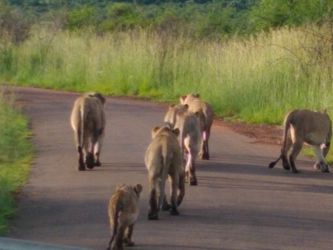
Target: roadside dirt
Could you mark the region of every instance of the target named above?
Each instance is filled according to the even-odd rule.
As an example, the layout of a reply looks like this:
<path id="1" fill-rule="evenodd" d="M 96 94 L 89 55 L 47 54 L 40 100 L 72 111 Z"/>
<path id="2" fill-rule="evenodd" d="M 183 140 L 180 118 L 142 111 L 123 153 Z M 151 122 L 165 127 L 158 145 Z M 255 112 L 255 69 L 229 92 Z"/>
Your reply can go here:
<path id="1" fill-rule="evenodd" d="M 262 124 L 250 124 L 238 122 L 224 121 L 218 119 L 217 118 L 216 123 L 222 125 L 222 124 L 227 127 L 236 132 L 251 138 L 255 139 L 255 143 L 273 144 L 277 144 L 279 145 L 281 144 L 282 134 L 283 131 L 282 126 L 278 126 Z"/>

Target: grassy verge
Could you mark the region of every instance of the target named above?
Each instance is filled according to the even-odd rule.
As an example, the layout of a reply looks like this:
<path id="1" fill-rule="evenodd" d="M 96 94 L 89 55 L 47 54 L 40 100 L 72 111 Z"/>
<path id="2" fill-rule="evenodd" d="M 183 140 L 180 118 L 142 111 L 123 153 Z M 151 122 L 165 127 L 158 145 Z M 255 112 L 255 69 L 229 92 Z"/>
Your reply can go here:
<path id="1" fill-rule="evenodd" d="M 27 178 L 32 155 L 32 146 L 28 139 L 30 135 L 28 128 L 27 120 L 17 111 L 13 107 L 8 101 L 4 100 L 4 96 L 0 93 L 0 174 L 0 235 L 5 233 L 7 230 L 7 222 L 13 215 L 15 211 L 15 194 L 25 182 Z"/>

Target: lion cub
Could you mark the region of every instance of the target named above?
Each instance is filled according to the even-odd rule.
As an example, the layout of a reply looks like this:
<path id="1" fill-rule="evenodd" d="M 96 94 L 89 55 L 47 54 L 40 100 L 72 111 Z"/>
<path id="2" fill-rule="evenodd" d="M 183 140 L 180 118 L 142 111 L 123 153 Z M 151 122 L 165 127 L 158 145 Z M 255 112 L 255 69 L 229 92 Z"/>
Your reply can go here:
<path id="1" fill-rule="evenodd" d="M 109 217 L 110 225 L 112 233 L 107 250 L 123 250 L 123 242 L 128 246 L 132 246 L 135 244 L 131 239 L 134 225 L 138 217 L 139 213 L 139 197 L 142 190 L 142 185 L 138 184 L 135 186 L 131 186 L 123 184 L 123 185 L 117 187 L 116 190 L 111 197 L 108 207 L 108 213 Z"/>

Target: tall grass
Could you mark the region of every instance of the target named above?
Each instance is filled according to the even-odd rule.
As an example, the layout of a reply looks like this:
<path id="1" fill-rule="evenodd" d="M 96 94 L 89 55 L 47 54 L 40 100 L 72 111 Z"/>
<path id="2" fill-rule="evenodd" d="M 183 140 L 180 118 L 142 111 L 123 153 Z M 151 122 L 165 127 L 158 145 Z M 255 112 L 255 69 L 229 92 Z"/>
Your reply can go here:
<path id="1" fill-rule="evenodd" d="M 179 36 L 175 38 L 166 34 L 155 34 L 139 31 L 98 36 L 89 32 L 82 33 L 54 32 L 43 30 L 36 30 L 28 41 L 19 46 L 4 43 L 0 51 L 0 79 L 21 84 L 80 91 L 97 90 L 107 94 L 120 95 L 138 95 L 163 100 L 177 100 L 179 95 L 190 92 L 199 92 L 203 98 L 212 103 L 219 115 L 256 123 L 279 123 L 286 112 L 295 107 L 316 109 L 327 108 L 332 112 L 333 58 L 333 51 L 331 47 L 330 31 L 329 27 L 309 26 L 295 29 L 282 29 L 243 39 L 233 39 L 221 42 L 211 41 L 195 41 Z"/>
<path id="2" fill-rule="evenodd" d="M 6 232 L 8 219 L 15 213 L 15 204 L 14 195 L 24 183 L 27 177 L 31 159 L 31 146 L 28 140 L 29 134 L 26 119 L 21 114 L 14 110 L 10 102 L 4 100 L 2 92 L 0 95 L 0 169 L 0 235 Z"/>

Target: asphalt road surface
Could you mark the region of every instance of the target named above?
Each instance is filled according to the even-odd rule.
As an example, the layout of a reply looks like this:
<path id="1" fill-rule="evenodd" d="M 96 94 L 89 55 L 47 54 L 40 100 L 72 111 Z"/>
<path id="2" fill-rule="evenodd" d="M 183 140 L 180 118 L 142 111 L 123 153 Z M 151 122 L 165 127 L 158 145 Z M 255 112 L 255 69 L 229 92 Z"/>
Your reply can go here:
<path id="1" fill-rule="evenodd" d="M 161 123 L 166 109 L 165 105 L 124 98 L 107 98 L 106 110 L 107 120 L 106 136 L 101 158 L 103 166 L 91 171 L 77 172 L 77 157 L 73 141 L 73 134 L 69 122 L 70 111 L 77 94 L 27 88 L 14 88 L 19 101 L 26 113 L 30 117 L 36 154 L 30 177 L 20 196 L 17 216 L 12 223 L 10 237 L 37 241 L 98 249 L 105 249 L 109 238 L 109 229 L 107 213 L 108 200 L 116 185 L 124 183 L 131 184 L 141 183 L 144 187 L 140 202 L 141 213 L 134 231 L 133 239 L 137 245 L 133 249 L 157 250 L 186 249 L 207 250 L 223 249 L 227 250 L 320 249 L 333 250 L 333 174 L 325 174 L 314 171 L 310 160 L 298 159 L 297 165 L 301 173 L 296 175 L 283 170 L 280 163 L 272 170 L 267 168 L 267 164 L 278 155 L 279 147 L 254 143 L 252 139 L 235 133 L 218 123 L 213 126 L 211 142 L 211 161 L 198 161 L 197 172 L 199 187 L 186 186 L 186 195 L 180 210 L 181 216 L 172 216 L 164 212 L 158 221 L 147 221 L 148 195 L 147 174 L 143 159 L 146 148 L 150 141 L 150 132 L 152 127 Z"/>

